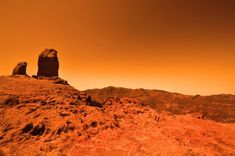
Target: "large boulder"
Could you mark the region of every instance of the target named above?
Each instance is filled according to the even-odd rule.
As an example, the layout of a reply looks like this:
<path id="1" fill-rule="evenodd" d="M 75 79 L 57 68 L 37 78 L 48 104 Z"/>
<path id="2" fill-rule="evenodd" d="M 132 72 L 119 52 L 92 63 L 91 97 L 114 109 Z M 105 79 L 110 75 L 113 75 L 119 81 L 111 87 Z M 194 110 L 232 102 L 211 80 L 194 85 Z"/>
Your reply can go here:
<path id="1" fill-rule="evenodd" d="M 12 73 L 12 75 L 26 75 L 26 72 L 27 62 L 19 62 L 14 69 Z"/>
<path id="2" fill-rule="evenodd" d="M 57 51 L 53 49 L 45 49 L 44 52 L 43 50 L 39 56 L 38 63 L 38 71 L 37 76 L 42 76 L 51 77 L 58 76 L 59 64 L 59 63 L 57 55 Z"/>

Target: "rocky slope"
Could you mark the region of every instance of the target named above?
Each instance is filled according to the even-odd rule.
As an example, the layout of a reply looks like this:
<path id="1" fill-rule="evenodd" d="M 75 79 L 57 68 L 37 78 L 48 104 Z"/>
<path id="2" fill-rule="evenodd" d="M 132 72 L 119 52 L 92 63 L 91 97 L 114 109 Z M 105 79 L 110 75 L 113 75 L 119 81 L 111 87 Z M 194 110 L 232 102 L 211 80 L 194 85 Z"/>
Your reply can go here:
<path id="1" fill-rule="evenodd" d="M 152 108 L 141 99 L 136 97 L 124 96 L 117 98 L 105 94 L 101 102 L 94 101 L 90 96 L 83 92 L 78 91 L 60 79 L 47 78 L 37 79 L 24 76 L 2 76 L 0 79 L 0 155 L 29 156 L 68 156 L 93 155 L 152 155 L 235 155 L 235 123 L 221 123 L 206 119 L 201 114 L 197 113 L 182 115 L 177 115 L 163 111 L 163 107 L 159 106 L 162 110 L 161 112 L 156 109 Z M 159 100 L 167 99 L 170 101 L 175 99 L 163 96 Z M 172 94 L 173 98 L 176 95 L 180 97 L 185 95 Z M 125 94 L 125 92 L 120 92 L 120 94 Z M 95 99 L 99 99 L 95 95 Z"/>
<path id="2" fill-rule="evenodd" d="M 136 89 L 132 89 L 113 87 L 107 87 L 102 89 L 94 89 L 86 90 L 85 92 L 91 95 L 96 100 L 102 103 L 104 101 L 111 97 L 116 98 L 127 97 L 134 98 L 138 99 L 141 103 L 148 105 L 160 112 L 163 111 L 168 111 L 174 114 L 184 115 L 190 113 L 200 113 L 206 118 L 221 122 L 230 123 L 235 123 L 235 95 L 224 95 L 226 94 L 207 96 L 202 96 L 198 95 L 194 96 L 185 95 L 158 90 Z"/>

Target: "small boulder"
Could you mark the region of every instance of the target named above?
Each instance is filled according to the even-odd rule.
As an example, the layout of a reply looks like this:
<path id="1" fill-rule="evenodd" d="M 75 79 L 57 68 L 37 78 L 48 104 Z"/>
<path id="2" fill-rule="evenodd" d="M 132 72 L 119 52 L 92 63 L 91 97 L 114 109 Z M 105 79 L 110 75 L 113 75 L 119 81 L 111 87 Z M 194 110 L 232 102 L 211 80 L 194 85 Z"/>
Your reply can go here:
<path id="1" fill-rule="evenodd" d="M 101 109 L 102 105 L 102 104 L 92 99 L 91 96 L 85 93 L 83 93 L 81 92 L 78 98 L 78 100 L 80 100 L 86 103 L 86 105 L 96 107 L 100 107 Z"/>
<path id="2" fill-rule="evenodd" d="M 37 76 L 42 76 L 49 77 L 58 76 L 59 64 L 59 63 L 57 55 L 57 51 L 53 49 L 45 49 L 44 52 L 43 50 L 39 56 L 38 63 L 38 71 Z"/>
<path id="3" fill-rule="evenodd" d="M 55 84 L 59 84 L 68 85 L 68 82 L 65 80 L 59 78 L 55 80 L 54 83 Z"/>
<path id="4" fill-rule="evenodd" d="M 19 62 L 14 69 L 12 73 L 12 75 L 26 75 L 26 72 L 27 62 Z"/>
<path id="5" fill-rule="evenodd" d="M 9 95 L 5 96 L 0 96 L 0 105 L 9 106 L 10 106 L 14 105 L 19 104 L 19 97 L 17 96 L 12 95 Z"/>

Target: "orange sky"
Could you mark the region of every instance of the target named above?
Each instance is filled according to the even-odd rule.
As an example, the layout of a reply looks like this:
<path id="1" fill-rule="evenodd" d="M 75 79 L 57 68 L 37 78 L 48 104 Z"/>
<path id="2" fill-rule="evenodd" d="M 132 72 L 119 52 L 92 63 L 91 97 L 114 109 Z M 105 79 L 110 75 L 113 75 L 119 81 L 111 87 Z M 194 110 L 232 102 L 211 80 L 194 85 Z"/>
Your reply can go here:
<path id="1" fill-rule="evenodd" d="M 28 61 L 27 73 L 30 75 L 36 74 L 38 54 L 45 48 L 53 48 L 59 51 L 60 67 L 60 76 L 65 79 L 69 80 L 70 84 L 81 90 L 89 88 L 98 88 L 112 85 L 133 88 L 143 88 L 158 89 L 189 94 L 206 94 L 231 93 L 235 95 L 235 1 L 229 0 L 174 0 L 170 1 L 158 0 L 42 0 L 38 1 L 34 0 L 0 0 L 0 75 L 9 75 L 18 61 Z"/>

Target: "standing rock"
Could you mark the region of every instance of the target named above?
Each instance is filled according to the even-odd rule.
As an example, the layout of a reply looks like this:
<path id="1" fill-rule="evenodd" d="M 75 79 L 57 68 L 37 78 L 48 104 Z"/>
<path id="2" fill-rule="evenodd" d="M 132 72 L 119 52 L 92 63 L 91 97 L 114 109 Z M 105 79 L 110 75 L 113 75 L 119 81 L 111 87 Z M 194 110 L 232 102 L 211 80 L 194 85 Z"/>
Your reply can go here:
<path id="1" fill-rule="evenodd" d="M 37 76 L 42 76 L 51 77 L 58 76 L 59 64 L 59 63 L 57 55 L 57 51 L 53 49 L 45 49 L 44 52 L 43 50 L 39 56 L 38 63 L 38 71 Z"/>
<path id="2" fill-rule="evenodd" d="M 12 75 L 26 75 L 26 72 L 27 62 L 21 62 L 17 64 L 12 73 Z"/>

